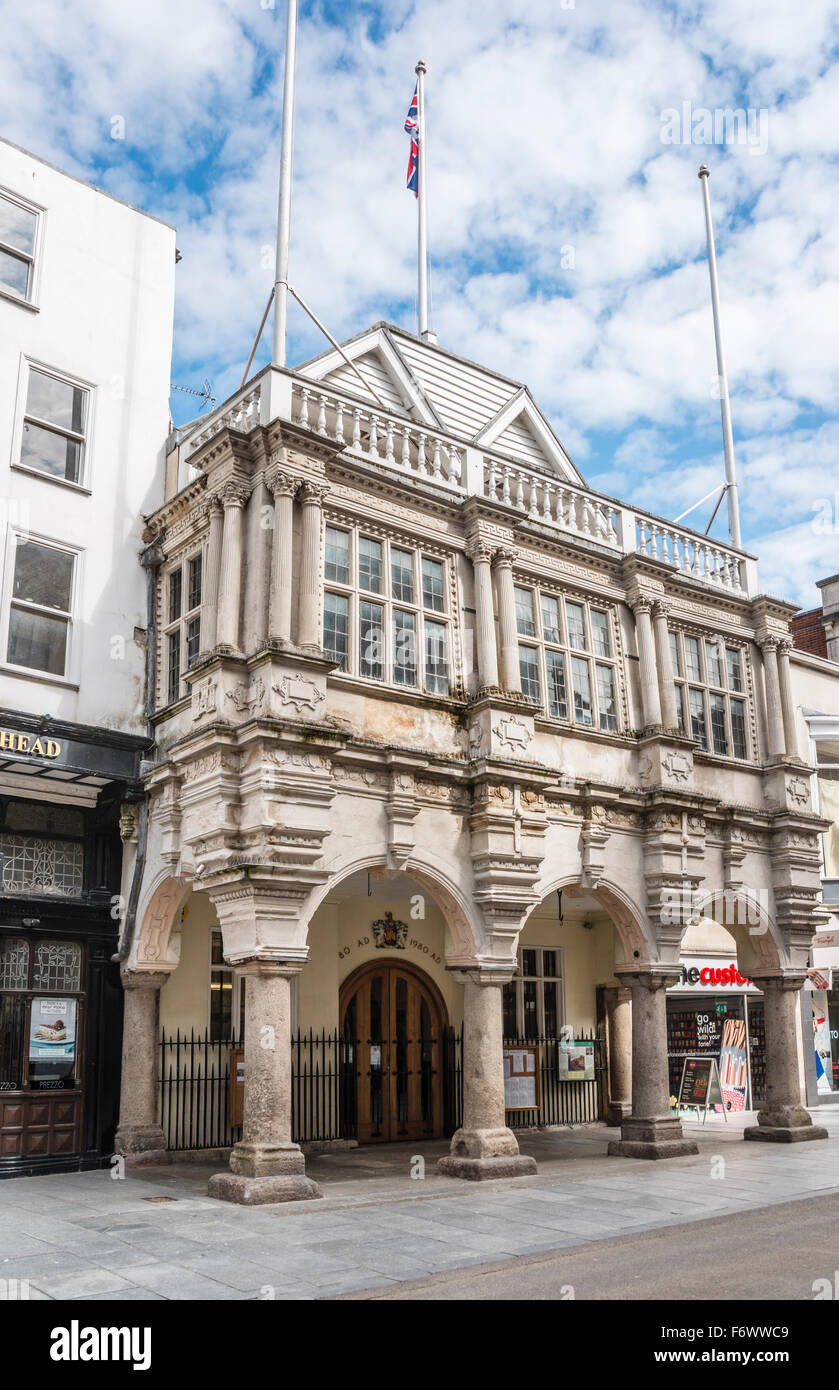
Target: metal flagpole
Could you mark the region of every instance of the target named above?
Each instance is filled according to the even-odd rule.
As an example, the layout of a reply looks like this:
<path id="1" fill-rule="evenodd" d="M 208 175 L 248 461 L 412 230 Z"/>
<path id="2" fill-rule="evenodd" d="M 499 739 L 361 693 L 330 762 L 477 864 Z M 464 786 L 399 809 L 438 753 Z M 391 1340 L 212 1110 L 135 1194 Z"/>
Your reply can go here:
<path id="1" fill-rule="evenodd" d="M 297 33 L 297 0 L 288 0 L 280 170 L 274 298 L 273 348 L 272 363 L 278 366 L 286 366 L 286 343 L 291 202 L 295 66 Z"/>
<path id="2" fill-rule="evenodd" d="M 418 210 L 418 324 L 419 336 L 426 341 L 435 341 L 435 336 L 429 332 L 428 313 L 428 264 L 427 229 L 426 138 L 424 90 L 424 79 L 427 68 L 424 60 L 419 60 L 415 69 L 417 80 Z"/>
<path id="3" fill-rule="evenodd" d="M 717 369 L 719 383 L 730 535 L 732 543 L 736 548 L 741 549 L 739 501 L 728 386 L 724 358 L 721 332 L 717 268 L 708 184 L 710 172 L 707 166 L 703 164 L 698 173 L 702 186 L 716 351 Z"/>

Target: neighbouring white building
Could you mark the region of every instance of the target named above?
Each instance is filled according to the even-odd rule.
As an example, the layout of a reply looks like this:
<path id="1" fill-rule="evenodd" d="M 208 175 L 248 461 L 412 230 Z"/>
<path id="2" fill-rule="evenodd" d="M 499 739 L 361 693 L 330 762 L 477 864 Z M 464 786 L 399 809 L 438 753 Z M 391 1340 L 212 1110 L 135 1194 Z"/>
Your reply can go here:
<path id="1" fill-rule="evenodd" d="M 137 794 L 140 757 L 149 746 L 145 705 L 147 580 L 139 564 L 143 513 L 155 505 L 162 487 L 168 408 L 176 253 L 173 228 L 12 145 L 0 140 L 0 720 L 0 1174 L 106 1162 L 112 1147 L 119 1050 L 101 1043 L 120 1029 L 121 1001 L 118 972 L 111 960 L 117 940 L 122 870 L 120 805 Z"/>

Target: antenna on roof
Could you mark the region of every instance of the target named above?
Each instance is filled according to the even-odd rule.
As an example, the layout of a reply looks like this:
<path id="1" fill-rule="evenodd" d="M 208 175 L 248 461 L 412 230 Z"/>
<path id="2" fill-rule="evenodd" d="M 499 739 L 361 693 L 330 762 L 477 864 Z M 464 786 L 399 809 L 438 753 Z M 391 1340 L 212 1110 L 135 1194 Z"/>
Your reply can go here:
<path id="1" fill-rule="evenodd" d="M 698 173 L 702 186 L 715 339 L 726 475 L 725 490 L 727 495 L 731 543 L 738 549 L 742 549 L 739 510 L 739 499 L 735 460 L 729 395 L 721 332 L 717 268 L 708 183 L 710 172 L 707 166 L 703 164 Z"/>
<path id="2" fill-rule="evenodd" d="M 202 403 L 200 410 L 203 410 L 208 404 L 211 410 L 216 406 L 216 398 L 212 393 L 212 385 L 206 377 L 200 389 L 182 387 L 170 382 L 170 389 L 195 396 L 201 399 Z"/>

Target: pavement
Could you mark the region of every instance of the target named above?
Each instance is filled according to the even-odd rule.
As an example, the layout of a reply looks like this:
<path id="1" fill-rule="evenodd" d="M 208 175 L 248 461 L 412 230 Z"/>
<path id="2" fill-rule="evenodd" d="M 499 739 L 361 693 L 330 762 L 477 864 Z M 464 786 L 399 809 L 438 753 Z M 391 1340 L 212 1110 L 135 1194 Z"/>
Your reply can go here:
<path id="1" fill-rule="evenodd" d="M 306 1171 L 322 1186 L 324 1200 L 245 1209 L 207 1197 L 207 1178 L 224 1164 L 180 1162 L 114 1179 L 109 1170 L 0 1180 L 0 1297 L 66 1300 L 312 1300 L 371 1293 L 378 1296 L 488 1297 L 468 1291 L 482 1284 L 449 1283 L 447 1292 L 419 1295 L 408 1286 L 443 1276 L 485 1274 L 490 1267 L 561 1255 L 599 1259 L 614 1274 L 625 1266 L 620 1243 L 645 1236 L 654 1270 L 656 1236 L 684 1241 L 684 1226 L 718 1220 L 724 1232 L 739 1215 L 839 1195 L 839 1108 L 824 1107 L 813 1113 L 829 1132 L 828 1140 L 780 1146 L 742 1141 L 742 1127 L 755 1117 L 684 1124 L 701 1149 L 697 1156 L 654 1163 L 606 1156 L 606 1145 L 615 1132 L 603 1125 L 519 1133 L 520 1148 L 535 1158 L 540 1171 L 532 1177 L 473 1184 L 437 1175 L 435 1165 L 447 1143 L 371 1146 L 309 1157 Z M 718 1287 L 712 1278 L 704 1297 Z"/>

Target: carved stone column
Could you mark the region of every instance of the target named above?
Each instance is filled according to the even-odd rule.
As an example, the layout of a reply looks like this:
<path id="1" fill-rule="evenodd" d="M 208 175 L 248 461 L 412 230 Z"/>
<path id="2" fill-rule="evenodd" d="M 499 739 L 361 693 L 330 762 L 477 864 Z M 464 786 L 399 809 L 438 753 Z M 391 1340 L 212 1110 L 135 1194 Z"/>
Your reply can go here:
<path id="1" fill-rule="evenodd" d="M 470 551 L 475 575 L 475 600 L 477 623 L 477 661 L 479 689 L 498 687 L 498 663 L 493 602 L 490 547 L 477 542 Z"/>
<path id="2" fill-rule="evenodd" d="M 222 548 L 223 508 L 220 499 L 216 496 L 212 496 L 203 504 L 209 519 L 209 536 L 202 582 L 201 645 L 201 654 L 210 653 L 217 643 L 218 602 Z"/>
<path id="3" fill-rule="evenodd" d="M 239 646 L 242 572 L 243 564 L 243 513 L 248 497 L 247 489 L 232 481 L 225 485 L 221 492 L 224 514 L 218 607 L 217 644 L 238 652 Z"/>
<path id="4" fill-rule="evenodd" d="M 679 970 L 660 967 L 643 971 L 631 972 L 618 971 L 619 978 L 632 989 L 632 1112 L 621 1122 L 621 1140 L 609 1142 L 609 1155 L 649 1159 L 669 1158 L 699 1153 L 697 1144 L 684 1138 L 680 1121 L 671 1113 L 666 1020 L 666 989 L 679 979 Z"/>
<path id="5" fill-rule="evenodd" d="M 789 656 L 793 645 L 792 639 L 784 638 L 778 642 L 777 658 L 780 698 L 786 755 L 791 757 L 798 756 L 797 736 L 795 718 L 795 705 L 792 691 Z"/>
<path id="6" fill-rule="evenodd" d="M 535 1159 L 520 1154 L 515 1134 L 507 1127 L 504 1102 L 502 986 L 512 978 L 512 972 L 487 974 L 477 969 L 455 973 L 453 978 L 464 986 L 463 1083 L 463 1122 L 452 1138 L 450 1154 L 438 1161 L 438 1170 L 448 1176 L 477 1180 L 536 1173 Z"/>
<path id="7" fill-rule="evenodd" d="M 299 646 L 319 650 L 321 646 L 321 638 L 319 622 L 321 582 L 321 551 L 322 505 L 327 490 L 324 485 L 307 481 L 301 485 L 302 520 L 301 557 L 298 608 L 298 629 L 297 638 Z"/>
<path id="8" fill-rule="evenodd" d="M 644 595 L 633 600 L 631 604 L 635 617 L 640 673 L 643 725 L 645 729 L 662 726 L 662 711 L 657 674 L 655 646 L 651 620 L 652 601 Z"/>
<path id="9" fill-rule="evenodd" d="M 796 1142 L 828 1138 L 827 1130 L 814 1124 L 803 1104 L 798 1065 L 798 1047 L 800 1041 L 796 1005 L 805 977 L 804 972 L 779 976 L 762 976 L 754 974 L 754 981 L 763 992 L 764 1004 L 767 1092 L 766 1104 L 758 1114 L 758 1124 L 744 1131 L 744 1139 L 776 1142 Z"/>
<path id="10" fill-rule="evenodd" d="M 123 971 L 124 1009 L 119 1126 L 116 1133 L 115 1151 L 124 1157 L 126 1167 L 160 1165 L 168 1162 L 165 1137 L 158 1118 L 158 1080 L 160 991 L 170 977 L 166 971 Z"/>
<path id="11" fill-rule="evenodd" d="M 618 1126 L 631 1115 L 632 1039 L 631 989 L 624 987 L 607 987 L 604 992 L 607 1020 L 609 1071 L 609 1091 L 608 1124 Z"/>
<path id="12" fill-rule="evenodd" d="M 512 572 L 514 553 L 508 550 L 498 549 L 494 553 L 494 565 L 498 598 L 501 651 L 501 682 L 503 690 L 509 692 L 521 692 L 521 684 L 513 577 Z"/>
<path id="13" fill-rule="evenodd" d="M 230 1159 L 230 1172 L 217 1174 L 209 1180 L 208 1195 L 248 1206 L 321 1197 L 319 1186 L 305 1176 L 305 1159 L 300 1147 L 291 1140 L 291 980 L 301 972 L 300 964 L 255 959 L 237 967 L 237 973 L 245 977 L 244 1109 L 242 1139 L 234 1146 Z"/>
<path id="14" fill-rule="evenodd" d="M 759 642 L 763 657 L 766 701 L 768 751 L 770 757 L 779 757 L 784 755 L 786 751 L 784 722 L 781 703 L 777 655 L 778 641 L 775 637 L 768 637 Z"/>
<path id="15" fill-rule="evenodd" d="M 672 659 L 668 626 L 668 611 L 666 605 L 659 601 L 654 601 L 652 613 L 654 630 L 655 648 L 662 722 L 666 730 L 678 729 L 678 716 Z"/>
<path id="16" fill-rule="evenodd" d="M 274 520 L 269 610 L 269 634 L 272 642 L 282 645 L 291 643 L 292 593 L 292 547 L 293 501 L 297 485 L 293 477 L 278 471 L 269 479 L 268 484 L 274 498 Z"/>

